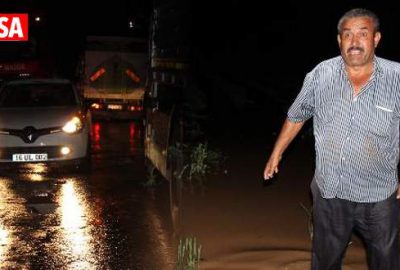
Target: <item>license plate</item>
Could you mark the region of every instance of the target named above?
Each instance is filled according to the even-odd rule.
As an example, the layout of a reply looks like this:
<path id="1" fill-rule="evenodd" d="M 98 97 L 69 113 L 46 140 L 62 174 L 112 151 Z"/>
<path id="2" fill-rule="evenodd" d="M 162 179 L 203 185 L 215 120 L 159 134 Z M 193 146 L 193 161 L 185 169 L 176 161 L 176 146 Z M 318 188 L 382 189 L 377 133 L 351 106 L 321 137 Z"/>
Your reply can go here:
<path id="1" fill-rule="evenodd" d="M 111 110 L 122 110 L 122 105 L 113 104 L 109 104 L 108 106 L 107 104 L 107 108 Z"/>
<path id="2" fill-rule="evenodd" d="M 15 162 L 24 162 L 41 161 L 46 161 L 48 158 L 47 153 L 30 154 L 28 153 L 21 153 L 17 154 L 13 154 L 12 156 L 12 160 Z"/>

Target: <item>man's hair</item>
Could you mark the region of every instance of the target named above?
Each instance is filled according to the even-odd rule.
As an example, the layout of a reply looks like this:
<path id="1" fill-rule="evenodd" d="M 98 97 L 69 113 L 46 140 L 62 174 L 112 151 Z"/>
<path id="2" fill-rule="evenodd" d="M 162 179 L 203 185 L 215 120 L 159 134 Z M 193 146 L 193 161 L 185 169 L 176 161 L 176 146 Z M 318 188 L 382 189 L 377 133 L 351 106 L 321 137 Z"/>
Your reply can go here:
<path id="1" fill-rule="evenodd" d="M 365 17 L 371 18 L 373 22 L 374 26 L 374 33 L 379 32 L 380 24 L 379 19 L 376 14 L 369 10 L 361 8 L 357 8 L 349 11 L 344 14 L 340 19 L 338 23 L 337 28 L 339 34 L 343 31 L 342 26 L 345 20 L 352 18 Z"/>

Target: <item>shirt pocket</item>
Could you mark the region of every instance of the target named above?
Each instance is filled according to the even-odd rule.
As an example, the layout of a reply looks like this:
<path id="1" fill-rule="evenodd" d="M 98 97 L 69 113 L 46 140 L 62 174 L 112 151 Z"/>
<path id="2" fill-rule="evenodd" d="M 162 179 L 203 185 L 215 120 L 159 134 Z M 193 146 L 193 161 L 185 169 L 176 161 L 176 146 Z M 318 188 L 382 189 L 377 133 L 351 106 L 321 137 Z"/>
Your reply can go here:
<path id="1" fill-rule="evenodd" d="M 376 104 L 372 109 L 372 113 L 368 118 L 370 119 L 366 119 L 366 121 L 365 125 L 368 125 L 368 128 L 371 133 L 379 137 L 386 137 L 390 135 L 390 128 L 392 123 L 393 115 L 393 110 L 394 109 L 389 106 L 381 105 Z"/>
<path id="2" fill-rule="evenodd" d="M 335 109 L 334 104 L 335 104 L 334 100 L 329 100 L 324 102 L 319 106 L 317 108 L 315 114 L 315 116 L 317 124 L 322 125 L 332 122 L 334 115 Z"/>

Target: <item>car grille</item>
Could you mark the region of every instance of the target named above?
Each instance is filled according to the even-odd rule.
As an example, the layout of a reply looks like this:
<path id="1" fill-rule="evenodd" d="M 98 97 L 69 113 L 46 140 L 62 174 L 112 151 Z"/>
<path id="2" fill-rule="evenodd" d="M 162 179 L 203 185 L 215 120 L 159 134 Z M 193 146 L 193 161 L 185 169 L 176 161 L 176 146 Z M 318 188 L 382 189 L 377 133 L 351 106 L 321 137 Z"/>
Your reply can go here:
<path id="1" fill-rule="evenodd" d="M 48 155 L 48 159 L 57 158 L 61 157 L 62 155 L 60 152 L 60 147 L 58 146 L 42 146 L 40 147 L 8 147 L 0 148 L 0 159 L 12 160 L 12 156 L 13 154 L 22 153 L 28 153 L 32 154 L 47 153 Z"/>
<path id="2" fill-rule="evenodd" d="M 37 129 L 31 126 L 29 126 L 22 129 L 2 129 L 0 130 L 0 134 L 6 135 L 10 135 L 19 137 L 26 143 L 32 143 L 36 141 L 39 137 L 45 135 L 60 132 L 62 128 L 58 127 L 39 129 Z"/>

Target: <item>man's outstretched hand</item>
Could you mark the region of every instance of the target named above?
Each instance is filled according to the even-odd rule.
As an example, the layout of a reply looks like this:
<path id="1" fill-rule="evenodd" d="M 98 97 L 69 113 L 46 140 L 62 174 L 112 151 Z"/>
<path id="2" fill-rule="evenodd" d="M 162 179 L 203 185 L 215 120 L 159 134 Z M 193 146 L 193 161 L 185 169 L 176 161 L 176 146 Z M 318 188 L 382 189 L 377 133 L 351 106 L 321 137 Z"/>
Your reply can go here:
<path id="1" fill-rule="evenodd" d="M 271 156 L 266 164 L 264 171 L 264 180 L 267 180 L 273 178 L 274 174 L 278 173 L 278 167 L 281 157 L 282 156 L 277 156 L 271 155 Z"/>

